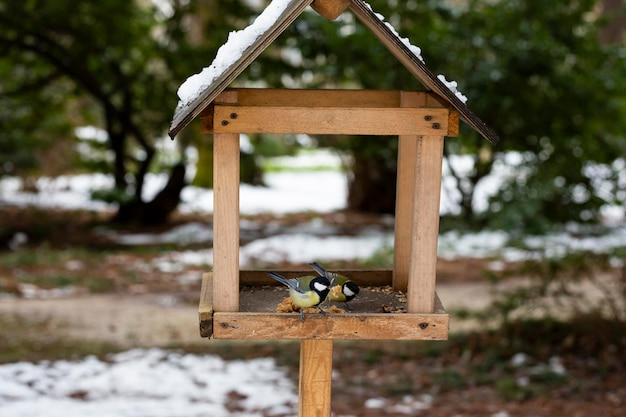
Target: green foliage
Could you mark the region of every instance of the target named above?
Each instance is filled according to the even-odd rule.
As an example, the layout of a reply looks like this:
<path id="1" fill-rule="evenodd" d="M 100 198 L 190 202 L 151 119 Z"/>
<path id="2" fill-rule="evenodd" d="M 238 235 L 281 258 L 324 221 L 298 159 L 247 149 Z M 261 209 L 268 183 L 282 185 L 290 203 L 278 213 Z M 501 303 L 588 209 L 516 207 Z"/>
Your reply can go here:
<path id="1" fill-rule="evenodd" d="M 463 374 L 457 370 L 453 369 L 445 369 L 436 374 L 433 380 L 433 384 L 437 385 L 443 390 L 457 390 L 465 388 L 467 386 L 467 382 Z"/>
<path id="2" fill-rule="evenodd" d="M 522 285 L 507 287 L 496 294 L 495 300 L 485 314 L 491 320 L 496 319 L 503 324 L 521 318 L 535 317 L 539 316 L 554 319 L 591 316 L 604 317 L 620 323 L 626 323 L 626 276 L 623 269 L 614 266 L 615 255 L 624 250 L 620 248 L 609 254 L 597 254 L 586 252 L 572 252 L 558 258 L 543 257 L 525 261 L 519 266 L 495 276 L 496 283 L 509 277 L 527 277 L 528 281 Z"/>
<path id="3" fill-rule="evenodd" d="M 119 189 L 114 187 L 115 188 L 102 189 L 96 190 L 91 193 L 91 197 L 93 200 L 97 200 L 109 203 L 123 203 L 132 201 L 133 197 L 124 190 Z"/>
<path id="4" fill-rule="evenodd" d="M 622 46 L 600 45 L 597 33 L 603 22 L 597 15 L 595 0 L 568 2 L 489 1 L 473 0 L 464 5 L 453 2 L 394 2 L 371 0 L 371 5 L 404 36 L 422 48 L 422 54 L 431 71 L 458 81 L 459 87 L 469 98 L 468 105 L 502 137 L 502 142 L 494 148 L 463 124 L 460 138 L 447 140 L 446 153 L 472 155 L 475 168 L 466 179 L 459 178 L 457 188 L 461 195 L 464 220 L 499 228 L 544 232 L 554 224 L 569 221 L 598 221 L 601 205 L 623 203 L 626 199 L 620 174 L 623 164 L 614 162 L 626 152 L 626 116 L 626 80 L 621 75 L 626 71 L 626 54 Z M 245 74 L 250 80 L 262 79 L 273 86 L 396 89 L 422 89 L 420 85 L 367 29 L 348 12 L 332 23 L 313 13 L 306 13 L 279 38 L 277 48 L 282 48 L 282 62 L 274 59 L 280 52 L 268 52 Z M 367 140 L 351 137 L 323 137 L 320 141 L 352 152 L 356 159 L 371 160 L 385 180 L 377 184 L 372 174 L 370 192 L 382 195 L 391 188 L 397 153 L 395 140 Z M 472 201 L 476 185 L 494 169 L 494 164 L 509 163 L 504 157 L 512 151 L 521 156 L 521 162 L 491 201 L 488 211 L 480 217 L 473 212 Z M 374 168 L 366 163 L 366 171 L 356 173 L 362 177 Z M 604 182 L 600 184 L 591 179 L 599 174 Z"/>
<path id="5" fill-rule="evenodd" d="M 601 204 L 615 204 L 618 190 L 616 170 L 607 175 L 607 183 L 613 184 L 610 192 L 595 189 L 587 171 L 590 162 L 609 164 L 624 154 L 624 111 L 626 84 L 620 75 L 626 68 L 625 54 L 622 47 L 598 44 L 598 30 L 602 22 L 593 16 L 596 0 L 554 3 L 521 1 L 489 2 L 474 0 L 462 14 L 449 13 L 446 22 L 447 31 L 430 33 L 431 43 L 441 47 L 427 50 L 432 55 L 427 62 L 458 79 L 462 90 L 470 97 L 469 104 L 503 139 L 494 151 L 500 152 L 515 151 L 522 154 L 522 164 L 491 202 L 488 221 L 497 228 L 544 232 L 554 222 L 597 220 Z M 476 135 L 465 130 L 456 147 L 457 152 L 475 152 L 478 162 L 483 147 Z M 492 163 L 503 158 L 495 152 L 482 170 L 489 173 Z M 476 175 L 473 181 L 480 180 L 483 175 Z"/>
<path id="6" fill-rule="evenodd" d="M 489 5 L 473 2 L 470 8 L 477 13 L 467 13 L 453 26 L 460 31 L 459 44 L 452 52 L 462 48 L 471 52 L 470 57 L 451 53 L 464 68 L 467 94 L 475 99 L 469 102 L 478 113 L 484 115 L 486 122 L 498 130 L 504 139 L 498 151 L 522 151 L 523 159 L 519 174 L 512 177 L 492 201 L 490 213 L 492 224 L 508 229 L 518 228 L 542 231 L 552 222 L 597 220 L 600 205 L 615 203 L 617 178 L 615 170 L 606 178 L 613 188 L 609 193 L 594 188 L 587 170 L 590 162 L 609 164 L 625 153 L 623 134 L 625 126 L 616 120 L 623 121 L 625 84 L 618 74 L 624 71 L 626 64 L 623 48 L 599 44 L 597 36 L 601 21 L 592 17 L 595 0 L 553 4 L 521 1 L 500 2 Z M 484 97 L 497 99 L 497 111 L 493 111 L 494 103 Z"/>
<path id="7" fill-rule="evenodd" d="M 499 228 L 544 232 L 556 222 L 597 220 L 603 204 L 622 204 L 626 199 L 623 176 L 626 122 L 626 78 L 626 54 L 622 46 L 600 45 L 597 34 L 603 22 L 597 15 L 595 0 L 548 2 L 470 0 L 466 5 L 455 2 L 370 0 L 373 7 L 423 51 L 422 55 L 430 69 L 459 82 L 459 87 L 469 98 L 468 105 L 502 136 L 502 143 L 494 148 L 463 125 L 460 138 L 446 141 L 446 154 L 472 155 L 475 169 L 465 178 L 457 177 L 464 220 Z M 36 150 L 72 137 L 70 127 L 88 123 L 106 129 L 115 158 L 106 162 L 108 171 L 115 173 L 116 188 L 140 199 L 144 175 L 149 171 L 155 151 L 153 140 L 165 133 L 177 100 L 175 90 L 185 78 L 206 66 L 232 30 L 244 28 L 259 11 L 242 0 L 176 3 L 171 10 L 157 10 L 142 2 L 115 0 L 69 4 L 32 0 L 4 0 L 0 5 L 0 160 L 0 174 L 25 172 L 42 164 Z M 346 12 L 333 23 L 308 10 L 235 82 L 284 87 L 401 89 L 422 89 L 418 82 L 352 14 Z M 363 210 L 393 193 L 397 143 L 394 139 L 360 138 L 337 136 L 318 138 L 320 144 L 350 151 L 354 155 L 353 178 L 364 181 L 359 188 L 377 197 L 363 202 Z M 499 164 L 511 164 L 505 157 L 512 152 L 521 159 L 482 216 L 477 216 L 472 205 L 475 186 Z M 275 138 L 254 137 L 255 152 L 277 152 Z M 200 142 L 197 127 L 191 127 L 178 137 L 181 147 Z M 251 179 L 258 173 L 251 164 Z"/>
<path id="8" fill-rule="evenodd" d="M 22 175 L 31 173 L 39 164 L 42 151 L 52 146 L 54 141 L 62 140 L 69 134 L 70 125 L 63 117 L 63 106 L 66 100 L 67 86 L 60 83 L 56 85 L 43 88 L 40 85 L 40 78 L 53 78 L 55 74 L 47 74 L 46 69 L 31 56 L 19 57 L 0 42 L 0 177 L 4 175 Z"/>
<path id="9" fill-rule="evenodd" d="M 170 9 L 157 10 L 151 3 L 121 0 L 108 0 L 76 4 L 54 3 L 38 0 L 7 0 L 0 4 L 0 24 L 3 29 L 0 35 L 0 71 L 2 150 L 9 149 L 6 155 L 10 163 L 0 160 L 5 171 L 17 172 L 17 167 L 35 167 L 39 164 L 30 154 L 32 145 L 45 145 L 71 136 L 69 127 L 90 124 L 107 131 L 107 145 L 115 157 L 94 164 L 114 174 L 116 188 L 141 201 L 144 176 L 151 168 L 155 152 L 154 139 L 164 136 L 177 101 L 176 90 L 183 80 L 206 65 L 207 59 L 225 39 L 232 25 L 246 19 L 252 12 L 245 2 L 233 1 L 221 7 L 222 2 L 176 4 Z M 204 34 L 204 28 L 221 33 L 217 37 Z M 182 156 L 170 162 L 176 166 Z M 215 14 L 207 16 L 206 6 Z M 50 126 L 63 126 L 65 130 L 54 129 Z M 191 39 L 191 29 L 197 39 Z"/>

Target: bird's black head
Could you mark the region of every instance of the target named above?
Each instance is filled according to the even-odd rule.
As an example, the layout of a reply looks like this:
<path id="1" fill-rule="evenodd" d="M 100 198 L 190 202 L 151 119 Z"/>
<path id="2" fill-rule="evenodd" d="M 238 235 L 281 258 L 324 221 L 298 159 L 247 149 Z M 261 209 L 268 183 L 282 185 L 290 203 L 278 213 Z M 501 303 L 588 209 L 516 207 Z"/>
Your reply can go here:
<path id="1" fill-rule="evenodd" d="M 342 292 L 346 297 L 346 302 L 351 300 L 354 299 L 359 292 L 360 290 L 357 284 L 351 281 L 347 281 L 342 287 Z"/>
<path id="2" fill-rule="evenodd" d="M 310 289 L 318 294 L 320 298 L 320 303 L 325 300 L 330 290 L 330 282 L 326 277 L 318 276 L 311 280 L 309 285 Z"/>

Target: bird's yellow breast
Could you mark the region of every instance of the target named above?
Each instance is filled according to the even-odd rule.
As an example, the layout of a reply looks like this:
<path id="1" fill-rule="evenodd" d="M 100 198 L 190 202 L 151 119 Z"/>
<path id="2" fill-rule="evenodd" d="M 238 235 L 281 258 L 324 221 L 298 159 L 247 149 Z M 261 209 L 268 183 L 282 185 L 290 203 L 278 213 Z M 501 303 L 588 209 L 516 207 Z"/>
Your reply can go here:
<path id="1" fill-rule="evenodd" d="M 309 291 L 303 294 L 290 288 L 289 294 L 290 292 L 290 297 L 295 305 L 302 308 L 313 307 L 320 303 L 320 298 L 317 293 L 313 291 Z"/>

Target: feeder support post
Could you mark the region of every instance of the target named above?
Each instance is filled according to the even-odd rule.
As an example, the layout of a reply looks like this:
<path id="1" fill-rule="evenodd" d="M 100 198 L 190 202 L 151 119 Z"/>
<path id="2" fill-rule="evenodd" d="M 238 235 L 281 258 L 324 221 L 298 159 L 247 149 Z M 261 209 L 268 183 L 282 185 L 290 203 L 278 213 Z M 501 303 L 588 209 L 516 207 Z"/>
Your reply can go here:
<path id="1" fill-rule="evenodd" d="M 331 413 L 331 391 L 332 369 L 332 354 L 333 344 L 332 340 L 319 340 L 303 339 L 300 343 L 300 363 L 299 386 L 299 406 L 298 417 L 330 417 Z"/>

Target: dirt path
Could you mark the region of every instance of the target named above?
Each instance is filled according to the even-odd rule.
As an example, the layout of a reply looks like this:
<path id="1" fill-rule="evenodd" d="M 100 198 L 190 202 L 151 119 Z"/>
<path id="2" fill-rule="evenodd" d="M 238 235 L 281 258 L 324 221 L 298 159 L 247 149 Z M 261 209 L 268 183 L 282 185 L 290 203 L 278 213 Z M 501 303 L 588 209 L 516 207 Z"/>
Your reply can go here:
<path id="1" fill-rule="evenodd" d="M 38 299 L 11 298 L 0 301 L 0 314 L 13 314 L 48 321 L 51 331 L 63 332 L 71 337 L 115 342 L 125 346 L 166 346 L 174 343 L 183 344 L 202 342 L 198 332 L 197 305 L 185 300 L 193 297 L 187 293 L 186 297 L 178 295 L 158 294 L 129 295 L 108 294 L 106 295 L 84 295 L 58 298 Z M 438 286 L 438 293 L 447 309 L 467 308 L 472 309 L 485 307 L 490 301 L 488 284 L 482 283 L 466 283 L 464 284 L 443 284 Z M 453 323 L 453 330 L 461 330 L 461 323 Z"/>
<path id="2" fill-rule="evenodd" d="M 63 333 L 76 338 L 114 342 L 126 347 L 150 346 L 163 347 L 173 343 L 191 343 L 200 341 L 197 318 L 197 307 L 190 304 L 182 304 L 172 296 L 166 295 L 86 295 L 78 297 L 43 299 L 7 299 L 0 301 L 0 314 L 15 314 L 36 319 L 44 319 L 49 323 L 50 331 Z"/>
<path id="3" fill-rule="evenodd" d="M 202 343 L 198 328 L 197 304 L 194 300 L 200 295 L 193 293 L 179 293 L 175 294 L 150 294 L 128 295 L 115 294 L 97 295 L 82 295 L 59 298 L 35 299 L 13 298 L 0 300 L 0 314 L 13 314 L 47 321 L 50 331 L 61 332 L 75 338 L 114 342 L 124 347 L 164 347 L 174 344 Z M 523 281 L 507 281 L 495 287 L 486 282 L 442 283 L 437 286 L 438 295 L 447 311 L 452 313 L 458 309 L 477 310 L 488 306 L 492 299 L 494 290 L 510 289 L 518 285 Z M 478 324 L 468 320 L 456 320 L 453 313 L 451 323 L 451 332 L 469 330 Z M 597 299 L 601 296 L 596 289 L 589 287 L 584 292 L 588 297 Z"/>

